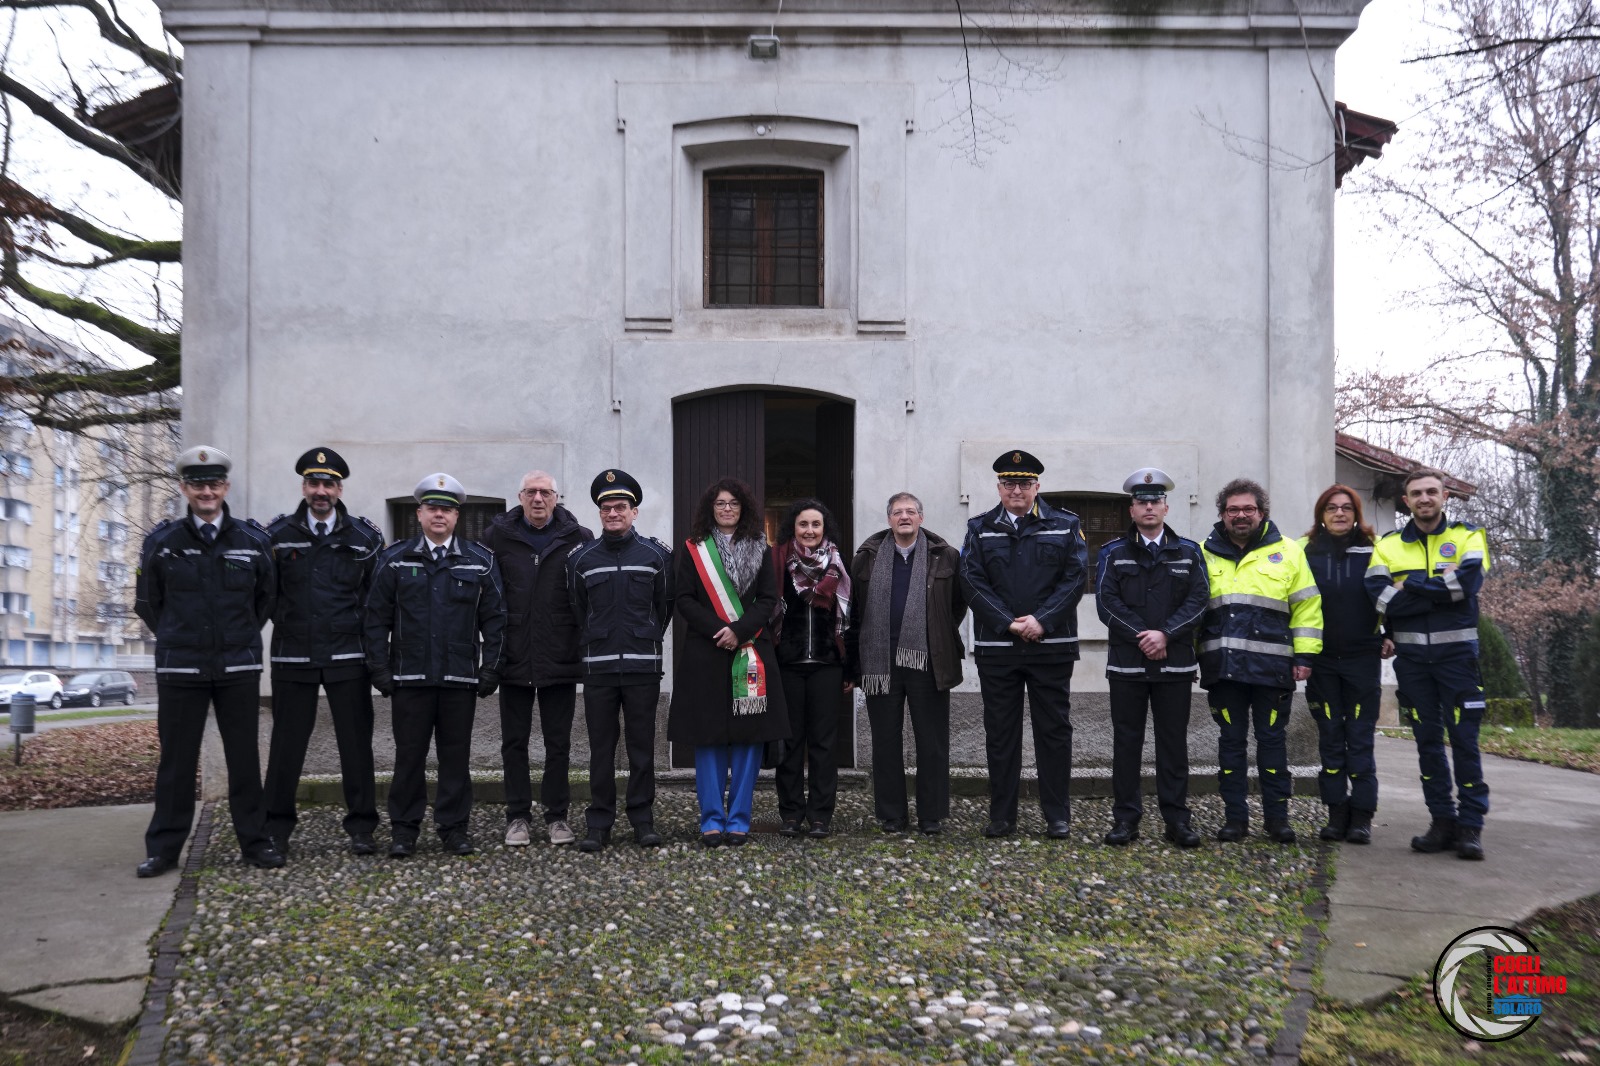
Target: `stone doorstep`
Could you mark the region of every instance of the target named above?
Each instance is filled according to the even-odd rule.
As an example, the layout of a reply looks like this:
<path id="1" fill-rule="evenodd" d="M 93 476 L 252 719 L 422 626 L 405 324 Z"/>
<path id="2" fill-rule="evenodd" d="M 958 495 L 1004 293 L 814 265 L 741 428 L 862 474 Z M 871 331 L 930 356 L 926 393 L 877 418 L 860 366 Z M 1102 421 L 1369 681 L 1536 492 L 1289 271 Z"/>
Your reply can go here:
<path id="1" fill-rule="evenodd" d="M 341 783 L 337 780 L 302 780 L 297 791 L 297 802 L 301 804 L 339 806 L 344 803 Z M 1109 776 L 1074 776 L 1071 785 L 1071 795 L 1088 798 L 1112 798 Z M 952 796 L 983 797 L 988 795 L 988 778 L 982 774 L 952 776 L 950 783 Z M 473 780 L 473 796 L 476 803 L 498 804 L 505 801 L 503 780 Z M 656 776 L 658 787 L 691 792 L 694 787 L 693 770 L 659 771 Z M 1294 795 L 1317 797 L 1316 768 L 1291 768 L 1294 772 Z M 865 790 L 871 787 L 871 774 L 858 770 L 839 770 L 838 785 L 841 790 Z M 1210 773 L 1195 773 L 1190 776 L 1189 790 L 1191 795 L 1215 795 L 1219 789 L 1213 769 Z M 589 794 L 587 775 L 574 773 L 570 780 L 572 802 L 587 801 Z M 387 799 L 390 777 L 379 773 L 376 780 L 376 801 L 381 811 Z M 1037 780 L 1025 771 L 1019 795 L 1029 798 L 1038 797 Z M 757 792 L 771 792 L 774 786 L 771 771 L 765 771 L 758 780 Z M 1142 778 L 1142 790 L 1148 796 L 1154 796 L 1154 776 L 1146 773 Z M 907 796 L 914 796 L 916 774 L 907 774 Z M 1256 777 L 1250 776 L 1250 794 L 1260 795 Z M 539 778 L 539 768 L 534 766 L 532 777 L 536 791 Z M 430 778 L 428 783 L 430 803 L 436 783 Z"/>

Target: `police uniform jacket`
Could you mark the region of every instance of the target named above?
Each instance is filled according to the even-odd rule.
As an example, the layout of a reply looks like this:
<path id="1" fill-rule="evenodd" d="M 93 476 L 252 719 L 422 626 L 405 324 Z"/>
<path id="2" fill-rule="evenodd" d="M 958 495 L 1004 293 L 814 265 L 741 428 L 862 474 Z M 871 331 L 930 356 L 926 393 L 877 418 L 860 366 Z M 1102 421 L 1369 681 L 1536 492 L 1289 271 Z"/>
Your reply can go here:
<path id="1" fill-rule="evenodd" d="M 502 658 L 505 618 L 502 584 L 492 551 L 454 537 L 443 560 L 435 560 L 426 538 L 422 535 L 392 544 L 379 554 L 366 606 L 364 637 L 368 668 L 374 673 L 389 673 L 396 687 L 476 687 L 481 671 L 498 672 Z"/>
<path id="2" fill-rule="evenodd" d="M 274 678 L 338 681 L 362 676 L 366 669 L 362 643 L 363 609 L 376 559 L 385 544 L 381 530 L 365 518 L 349 516 L 343 504 L 336 502 L 332 527 L 322 538 L 315 535 L 307 504 L 303 502 L 294 512 L 277 517 L 268 528 L 278 581 L 270 664 Z"/>
<path id="3" fill-rule="evenodd" d="M 644 674 L 659 678 L 663 672 L 662 641 L 673 608 L 672 553 L 667 546 L 632 529 L 619 537 L 603 535 L 572 550 L 567 561 L 569 593 L 579 629 L 579 648 L 585 677 Z"/>
<path id="4" fill-rule="evenodd" d="M 1224 680 L 1288 691 L 1294 689 L 1293 669 L 1295 665 L 1311 666 L 1312 658 L 1322 650 L 1322 617 L 1319 591 L 1299 544 L 1282 536 L 1275 524 L 1266 519 L 1248 546 L 1241 550 L 1228 537 L 1220 520 L 1203 545 L 1211 595 L 1200 633 L 1199 654 L 1202 687 Z"/>
<path id="5" fill-rule="evenodd" d="M 503 683 L 536 686 L 576 682 L 581 676 L 577 623 L 568 590 L 565 568 L 566 558 L 575 547 L 593 540 L 593 532 L 579 524 L 567 507 L 557 505 L 549 521 L 549 538 L 542 550 L 536 549 L 520 505 L 494 518 L 481 542 L 493 551 L 505 586 L 507 615 L 505 663 L 501 672 Z"/>
<path id="6" fill-rule="evenodd" d="M 258 679 L 263 666 L 262 626 L 271 618 L 276 592 L 276 577 L 267 530 L 251 520 L 234 520 L 224 503 L 214 542 L 207 544 L 190 516 L 164 522 L 151 531 L 144 541 L 136 587 L 136 613 L 156 635 L 155 671 L 161 684 L 207 684 Z"/>
<path id="7" fill-rule="evenodd" d="M 1036 500 L 1034 508 L 1014 525 L 1003 516 L 1003 505 L 969 521 L 962 556 L 962 580 L 974 618 L 974 653 L 980 664 L 986 658 L 1022 658 L 1061 662 L 1078 660 L 1077 608 L 1086 587 L 1087 547 L 1076 515 Z M 1040 642 L 1028 642 L 1008 629 L 1014 618 L 1032 614 L 1045 631 Z"/>
<path id="8" fill-rule="evenodd" d="M 1478 595 L 1490 562 L 1486 532 L 1482 527 L 1446 520 L 1435 534 L 1423 534 L 1412 519 L 1399 530 L 1384 535 L 1375 546 L 1372 564 L 1366 569 L 1366 588 L 1395 643 L 1397 655 L 1418 662 L 1435 662 L 1477 656 Z M 1447 572 L 1443 569 L 1453 562 L 1456 568 Z"/>
<path id="9" fill-rule="evenodd" d="M 1206 566 L 1199 545 L 1164 527 L 1155 552 L 1149 549 L 1137 527 L 1102 547 L 1097 559 L 1096 608 L 1108 631 L 1107 678 L 1114 680 L 1193 682 L 1198 672 L 1194 639 L 1210 598 Z M 1139 648 L 1138 634 L 1148 630 L 1162 631 L 1168 638 L 1166 659 L 1149 660 Z"/>
<path id="10" fill-rule="evenodd" d="M 1320 530 L 1318 536 L 1299 539 L 1320 592 L 1323 617 L 1323 648 L 1321 654 L 1324 658 L 1378 657 L 1381 653 L 1383 637 L 1377 612 L 1365 584 L 1367 571 L 1374 557 L 1374 546 L 1356 542 L 1352 537 L 1336 538 Z"/>

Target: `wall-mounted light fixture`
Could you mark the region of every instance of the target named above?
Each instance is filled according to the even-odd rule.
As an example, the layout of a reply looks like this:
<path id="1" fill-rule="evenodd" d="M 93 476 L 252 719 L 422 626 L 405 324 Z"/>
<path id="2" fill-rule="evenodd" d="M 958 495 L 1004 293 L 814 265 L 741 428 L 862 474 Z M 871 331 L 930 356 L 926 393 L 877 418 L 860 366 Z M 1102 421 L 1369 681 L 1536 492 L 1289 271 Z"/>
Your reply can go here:
<path id="1" fill-rule="evenodd" d="M 752 34 L 748 40 L 748 50 L 750 58 L 757 60 L 774 60 L 778 58 L 780 49 L 780 38 L 774 34 Z"/>

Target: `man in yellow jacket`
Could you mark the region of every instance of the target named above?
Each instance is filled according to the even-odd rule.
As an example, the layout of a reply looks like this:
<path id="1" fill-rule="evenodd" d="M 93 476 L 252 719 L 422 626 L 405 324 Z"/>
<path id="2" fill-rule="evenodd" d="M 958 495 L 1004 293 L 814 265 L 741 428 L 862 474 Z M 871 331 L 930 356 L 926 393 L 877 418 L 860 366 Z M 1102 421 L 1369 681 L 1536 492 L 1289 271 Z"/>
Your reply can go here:
<path id="1" fill-rule="evenodd" d="M 1240 842 L 1248 833 L 1247 737 L 1253 721 L 1266 837 L 1286 845 L 1296 840 L 1287 815 L 1292 783 L 1287 762 L 1286 726 L 1295 684 L 1309 678 L 1311 658 L 1322 649 L 1322 612 L 1319 592 L 1299 544 L 1283 536 L 1269 518 L 1269 498 L 1262 485 L 1247 479 L 1234 479 L 1216 495 L 1219 519 L 1203 546 L 1210 585 L 1210 602 L 1199 633 L 1200 684 L 1207 690 L 1212 713 L 1219 726 L 1219 791 L 1225 803 L 1225 826 L 1216 834 L 1219 842 Z"/>

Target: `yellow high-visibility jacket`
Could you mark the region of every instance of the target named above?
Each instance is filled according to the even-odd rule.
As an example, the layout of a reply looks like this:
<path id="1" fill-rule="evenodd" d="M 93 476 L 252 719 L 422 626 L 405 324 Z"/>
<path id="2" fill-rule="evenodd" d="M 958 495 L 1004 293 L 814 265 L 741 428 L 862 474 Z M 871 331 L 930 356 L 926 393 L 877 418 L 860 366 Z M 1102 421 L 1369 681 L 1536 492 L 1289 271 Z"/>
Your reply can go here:
<path id="1" fill-rule="evenodd" d="M 1198 637 L 1202 687 L 1224 680 L 1292 690 L 1294 665 L 1307 665 L 1322 648 L 1321 596 L 1300 545 L 1284 537 L 1270 520 L 1266 520 L 1252 543 L 1241 551 L 1227 536 L 1222 523 L 1218 522 L 1203 546 L 1210 584 L 1210 603 Z"/>

